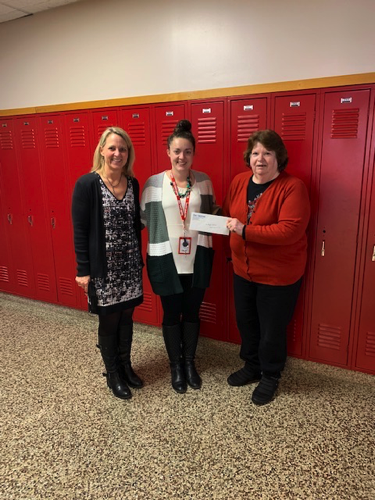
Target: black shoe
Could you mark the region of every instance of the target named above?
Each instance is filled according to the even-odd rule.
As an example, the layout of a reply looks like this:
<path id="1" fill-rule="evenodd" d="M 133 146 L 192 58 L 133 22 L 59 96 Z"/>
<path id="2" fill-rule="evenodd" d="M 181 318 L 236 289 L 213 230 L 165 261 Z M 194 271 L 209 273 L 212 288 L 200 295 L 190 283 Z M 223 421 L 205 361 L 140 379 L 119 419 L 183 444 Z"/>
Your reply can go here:
<path id="1" fill-rule="evenodd" d="M 185 361 L 185 374 L 187 383 L 191 388 L 196 389 L 200 389 L 202 384 L 202 380 L 196 370 L 195 365 L 193 361 Z"/>
<path id="2" fill-rule="evenodd" d="M 129 363 L 124 363 L 124 362 L 120 364 L 119 372 L 122 379 L 132 388 L 138 389 L 143 387 L 143 382 L 136 374 L 132 368 L 131 364 Z"/>
<path id="3" fill-rule="evenodd" d="M 241 386 L 261 380 L 261 374 L 253 371 L 244 367 L 239 370 L 233 373 L 228 377 L 227 381 L 229 385 L 234 386 Z"/>
<path id="4" fill-rule="evenodd" d="M 272 401 L 279 384 L 279 378 L 263 376 L 262 377 L 260 382 L 253 392 L 252 397 L 252 402 L 257 405 L 264 405 Z"/>
<path id="5" fill-rule="evenodd" d="M 129 399 L 133 396 L 129 388 L 121 378 L 118 372 L 104 374 L 107 379 L 107 385 L 112 391 L 115 397 L 122 399 Z"/>
<path id="6" fill-rule="evenodd" d="M 171 380 L 173 389 L 180 394 L 186 393 L 187 389 L 187 385 L 185 377 L 185 374 L 182 366 L 181 363 L 171 363 Z"/>

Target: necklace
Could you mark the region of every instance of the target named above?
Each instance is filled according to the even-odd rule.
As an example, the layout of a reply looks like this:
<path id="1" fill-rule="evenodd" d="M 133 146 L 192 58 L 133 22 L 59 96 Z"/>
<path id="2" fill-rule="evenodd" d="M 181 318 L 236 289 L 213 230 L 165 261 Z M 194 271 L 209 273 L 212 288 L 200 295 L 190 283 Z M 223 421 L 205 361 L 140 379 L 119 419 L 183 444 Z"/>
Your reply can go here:
<path id="1" fill-rule="evenodd" d="M 191 180 L 189 175 L 186 180 L 187 180 L 187 184 L 186 191 L 185 193 L 181 193 L 178 188 L 177 183 L 174 187 L 174 177 L 173 179 L 170 183 L 173 189 L 177 188 L 177 192 L 180 199 L 182 199 L 186 197 L 191 191 L 192 186 L 191 185 Z M 171 174 L 172 176 L 174 175 L 172 174 Z"/>
<path id="2" fill-rule="evenodd" d="M 106 175 L 105 178 L 108 182 L 112 188 L 112 189 L 114 193 L 114 189 L 118 187 L 121 182 L 122 178 L 122 172 L 119 180 L 117 183 L 118 184 L 113 184 Z"/>

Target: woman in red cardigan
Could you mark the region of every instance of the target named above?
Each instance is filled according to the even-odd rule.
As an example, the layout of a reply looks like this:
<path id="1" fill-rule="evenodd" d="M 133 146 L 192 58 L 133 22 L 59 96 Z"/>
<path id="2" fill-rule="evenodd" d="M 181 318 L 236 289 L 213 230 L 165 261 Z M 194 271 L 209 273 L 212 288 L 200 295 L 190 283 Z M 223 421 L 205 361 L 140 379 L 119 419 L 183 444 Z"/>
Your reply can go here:
<path id="1" fill-rule="evenodd" d="M 242 339 L 240 357 L 245 363 L 244 367 L 227 377 L 230 386 L 240 386 L 259 381 L 252 395 L 253 404 L 261 405 L 269 403 L 274 397 L 287 358 L 287 326 L 292 318 L 299 292 L 307 258 L 307 245 L 306 230 L 310 216 L 310 206 L 307 188 L 301 180 L 284 172 L 288 162 L 287 151 L 281 137 L 272 130 L 256 131 L 249 139 L 244 158 L 251 171 L 239 174 L 232 180 L 222 211 L 229 217 L 227 225 L 231 232 L 230 242 L 234 272 L 234 294 L 237 324 Z"/>

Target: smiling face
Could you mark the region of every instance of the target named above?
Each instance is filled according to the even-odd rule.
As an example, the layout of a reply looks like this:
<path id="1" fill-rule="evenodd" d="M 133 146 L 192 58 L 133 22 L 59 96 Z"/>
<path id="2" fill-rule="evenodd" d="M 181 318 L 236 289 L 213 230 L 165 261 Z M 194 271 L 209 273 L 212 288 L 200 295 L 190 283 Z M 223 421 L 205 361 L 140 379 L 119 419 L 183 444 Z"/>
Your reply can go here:
<path id="1" fill-rule="evenodd" d="M 170 158 L 172 169 L 173 175 L 183 176 L 188 175 L 193 162 L 194 153 L 194 149 L 192 143 L 187 139 L 183 138 L 175 137 L 172 141 L 168 150 L 167 149 L 167 153 Z"/>
<path id="2" fill-rule="evenodd" d="M 267 150 L 259 141 L 254 146 L 250 155 L 250 166 L 253 172 L 253 181 L 257 184 L 263 184 L 270 181 L 274 179 L 279 175 L 278 164 L 275 152 Z"/>
<path id="3" fill-rule="evenodd" d="M 106 142 L 100 150 L 101 155 L 104 159 L 104 169 L 108 172 L 116 172 L 121 171 L 126 164 L 128 160 L 129 153 L 127 145 L 123 138 L 115 133 L 111 133 L 107 138 Z"/>

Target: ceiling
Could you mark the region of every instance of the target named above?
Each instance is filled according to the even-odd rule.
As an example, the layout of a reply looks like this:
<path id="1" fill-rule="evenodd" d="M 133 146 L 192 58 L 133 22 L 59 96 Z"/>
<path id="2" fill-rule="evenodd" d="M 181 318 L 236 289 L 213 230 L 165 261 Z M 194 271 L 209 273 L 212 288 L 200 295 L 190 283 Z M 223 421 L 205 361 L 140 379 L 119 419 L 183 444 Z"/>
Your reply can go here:
<path id="1" fill-rule="evenodd" d="M 2 1 L 0 0 L 0 23 L 2 23 L 24 17 L 43 11 L 51 9 L 79 1 L 82 0 L 6 0 Z"/>

